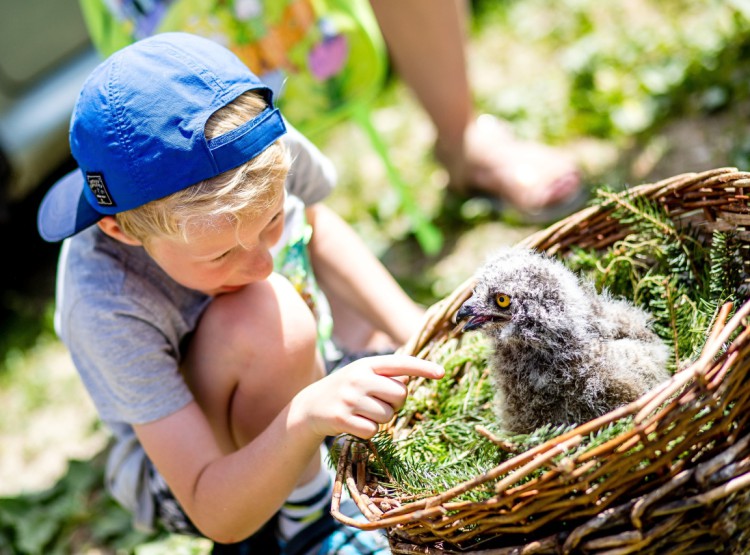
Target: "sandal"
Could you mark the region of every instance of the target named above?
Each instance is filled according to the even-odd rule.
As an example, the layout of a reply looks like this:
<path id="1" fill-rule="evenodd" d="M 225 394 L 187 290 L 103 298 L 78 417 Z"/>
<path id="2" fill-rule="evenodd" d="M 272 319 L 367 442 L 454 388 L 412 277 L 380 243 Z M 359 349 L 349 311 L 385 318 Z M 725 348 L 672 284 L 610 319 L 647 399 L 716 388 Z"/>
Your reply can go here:
<path id="1" fill-rule="evenodd" d="M 589 195 L 581 186 L 581 174 L 573 160 L 560 150 L 537 142 L 517 139 L 513 134 L 508 124 L 488 114 L 482 114 L 465 132 L 463 149 L 465 154 L 461 160 L 437 143 L 435 149 L 436 158 L 446 167 L 450 178 L 448 189 L 463 196 L 478 196 L 489 198 L 497 208 L 511 218 L 527 224 L 537 224 L 548 223 L 566 216 L 583 206 Z"/>

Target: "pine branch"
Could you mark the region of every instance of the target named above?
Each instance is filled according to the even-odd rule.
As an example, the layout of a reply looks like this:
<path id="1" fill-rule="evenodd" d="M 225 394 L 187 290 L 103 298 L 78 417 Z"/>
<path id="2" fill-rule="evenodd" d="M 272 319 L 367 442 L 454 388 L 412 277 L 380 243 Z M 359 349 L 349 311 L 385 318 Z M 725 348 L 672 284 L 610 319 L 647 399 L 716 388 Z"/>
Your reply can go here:
<path id="1" fill-rule="evenodd" d="M 658 218 L 632 203 L 627 201 L 624 197 L 607 190 L 601 190 L 597 193 L 606 200 L 610 202 L 618 205 L 633 214 L 652 224 L 666 234 L 674 237 L 674 228 Z"/>

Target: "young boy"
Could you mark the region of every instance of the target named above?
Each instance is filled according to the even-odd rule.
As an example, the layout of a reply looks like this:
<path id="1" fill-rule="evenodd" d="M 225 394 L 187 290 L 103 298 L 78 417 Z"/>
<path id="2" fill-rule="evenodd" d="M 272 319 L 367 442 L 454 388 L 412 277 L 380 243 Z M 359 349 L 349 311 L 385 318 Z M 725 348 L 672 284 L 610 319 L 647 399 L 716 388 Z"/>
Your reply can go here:
<path id="1" fill-rule="evenodd" d="M 212 41 L 183 33 L 165 33 L 137 42 L 106 59 L 85 82 L 71 120 L 70 147 L 79 168 L 59 181 L 44 198 L 37 217 L 40 234 L 49 241 L 64 240 L 58 274 L 56 327 L 114 440 L 107 467 L 107 486 L 115 498 L 133 512 L 137 525 L 205 535 L 219 545 L 240 542 L 273 521 L 275 543 L 255 553 L 382 553 L 387 549 L 381 534 L 346 530 L 321 538 L 320 530 L 329 531 L 330 472 L 321 459 L 324 438 L 347 432 L 368 439 L 405 402 L 405 376 L 442 377 L 440 366 L 401 354 L 361 358 L 326 375 L 326 365 L 335 365 L 339 348 L 367 352 L 401 344 L 415 331 L 423 314 L 344 222 L 319 203 L 333 186 L 330 163 L 304 138 L 287 126 L 272 103 L 270 91 L 230 52 Z"/>

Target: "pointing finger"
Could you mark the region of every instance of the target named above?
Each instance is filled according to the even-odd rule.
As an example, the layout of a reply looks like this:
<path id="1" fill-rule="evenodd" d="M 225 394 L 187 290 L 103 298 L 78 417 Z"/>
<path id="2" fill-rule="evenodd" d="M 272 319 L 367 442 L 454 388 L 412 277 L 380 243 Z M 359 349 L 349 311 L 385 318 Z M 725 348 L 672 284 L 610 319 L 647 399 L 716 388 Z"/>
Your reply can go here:
<path id="1" fill-rule="evenodd" d="M 407 376 L 422 377 L 430 379 L 439 379 L 443 377 L 445 373 L 444 369 L 439 365 L 433 362 L 406 355 L 381 355 L 366 359 L 367 363 L 375 373 L 382 376 L 391 377 Z"/>

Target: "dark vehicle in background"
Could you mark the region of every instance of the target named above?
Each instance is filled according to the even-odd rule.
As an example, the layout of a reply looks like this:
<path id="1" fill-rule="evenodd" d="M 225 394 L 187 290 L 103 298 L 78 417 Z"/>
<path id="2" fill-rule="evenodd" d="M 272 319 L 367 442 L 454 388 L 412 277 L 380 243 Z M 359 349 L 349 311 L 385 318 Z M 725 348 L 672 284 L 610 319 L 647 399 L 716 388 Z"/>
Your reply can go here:
<path id="1" fill-rule="evenodd" d="M 69 157 L 67 134 L 70 114 L 81 85 L 100 58 L 92 49 L 77 0 L 0 0 L 0 174 L 3 205 L 6 209 L 25 198 L 61 167 Z"/>
<path id="2" fill-rule="evenodd" d="M 77 0 L 0 0 L 0 231 L 3 261 L 0 276 L 0 310 L 4 324 L 9 314 L 20 312 L 38 312 L 42 303 L 48 303 L 54 281 L 54 262 L 59 246 L 43 243 L 36 231 L 36 210 L 43 193 L 57 178 L 74 167 L 70 154 L 67 138 L 70 115 L 82 84 L 99 61 L 99 57 L 91 45 Z"/>

